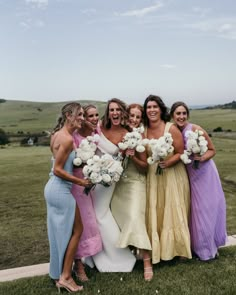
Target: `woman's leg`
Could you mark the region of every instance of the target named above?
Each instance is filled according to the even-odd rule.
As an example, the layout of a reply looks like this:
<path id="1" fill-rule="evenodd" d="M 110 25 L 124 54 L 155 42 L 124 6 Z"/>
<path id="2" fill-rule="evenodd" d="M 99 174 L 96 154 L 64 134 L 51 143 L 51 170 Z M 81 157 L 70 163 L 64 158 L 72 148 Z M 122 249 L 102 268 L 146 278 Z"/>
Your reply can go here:
<path id="1" fill-rule="evenodd" d="M 151 258 L 150 254 L 148 250 L 142 250 L 143 254 L 144 270 L 144 278 L 146 281 L 150 281 L 152 279 L 153 275 L 153 271 L 152 267 Z"/>
<path id="2" fill-rule="evenodd" d="M 77 249 L 78 243 L 83 230 L 83 227 L 78 207 L 76 206 L 75 218 L 74 222 L 72 235 L 70 240 L 65 254 L 63 266 L 63 270 L 59 281 L 58 284 L 58 288 L 64 288 L 68 290 L 73 292 L 78 291 L 82 289 L 82 287 L 78 286 L 74 281 L 71 274 L 72 270 L 72 266 L 74 258 L 75 253 Z"/>
<path id="3" fill-rule="evenodd" d="M 84 266 L 81 260 L 79 259 L 75 259 L 74 261 L 74 265 L 73 270 L 77 278 L 79 278 L 80 281 L 84 282 L 89 280 L 85 272 Z"/>

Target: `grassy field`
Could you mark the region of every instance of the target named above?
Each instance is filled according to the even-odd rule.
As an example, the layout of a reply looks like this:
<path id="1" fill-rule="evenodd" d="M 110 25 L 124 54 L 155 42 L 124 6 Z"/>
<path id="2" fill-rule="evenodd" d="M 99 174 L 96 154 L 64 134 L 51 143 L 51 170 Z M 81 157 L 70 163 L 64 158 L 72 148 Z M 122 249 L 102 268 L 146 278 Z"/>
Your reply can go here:
<path id="1" fill-rule="evenodd" d="M 36 132 L 41 132 L 45 130 L 51 130 L 54 126 L 61 108 L 66 102 L 54 103 L 45 103 L 35 102 L 17 101 L 9 100 L 4 103 L 0 103 L 0 128 L 7 132 L 14 133 L 21 131 L 33 133 Z M 214 128 L 221 127 L 225 130 L 231 129 L 231 130 L 236 132 L 236 109 L 214 109 L 210 110 L 191 110 L 191 121 L 201 126 L 211 132 Z M 83 105 L 90 103 L 97 105 L 100 115 L 102 115 L 104 110 L 105 102 L 91 101 L 78 101 Z"/>
<path id="2" fill-rule="evenodd" d="M 163 262 L 154 266 L 154 279 L 150 282 L 144 282 L 143 277 L 142 263 L 138 261 L 132 273 L 99 273 L 94 270 L 89 270 L 88 273 L 90 278 L 89 282 L 85 283 L 83 292 L 75 294 L 92 295 L 177 295 L 232 295 L 236 295 L 236 283 L 235 279 L 236 263 L 236 247 L 220 248 L 220 255 L 219 259 L 207 262 L 202 262 L 198 260 L 194 259 L 187 261 L 179 261 L 177 258 L 170 262 Z M 50 295 L 57 294 L 57 290 L 47 276 L 37 277 L 2 283 L 0 285 L 0 294 L 15 295 L 42 295 L 46 294 Z"/>
<path id="3" fill-rule="evenodd" d="M 48 262 L 49 258 L 46 225 L 46 209 L 43 191 L 51 166 L 50 159 L 51 155 L 48 147 L 23 147 L 12 145 L 0 149 L 0 236 L 0 269 L 2 269 Z M 205 263 L 199 261 L 195 259 L 185 262 L 181 262 L 177 260 L 167 263 L 162 263 L 155 267 L 155 279 L 149 283 L 145 283 L 142 278 L 142 265 L 138 262 L 132 274 L 104 274 L 98 273 L 93 270 L 89 270 L 90 282 L 85 285 L 84 295 L 97 294 L 103 295 L 150 294 L 236 294 L 235 272 L 236 258 L 236 247 L 220 249 L 220 259 Z M 16 132 L 21 129 L 25 132 L 39 132 L 50 129 L 54 125 L 59 109 L 64 103 L 53 104 L 20 102 L 12 102 L 0 103 L 0 127 L 9 132 Z M 224 189 L 227 205 L 227 228 L 228 234 L 236 234 L 236 161 L 235 157 L 236 149 L 236 139 L 235 132 L 229 133 L 214 133 L 212 138 L 217 150 L 215 158 Z M 191 114 L 192 121 L 200 125 L 209 131 L 219 126 L 225 129 L 236 131 L 235 118 L 236 111 L 226 110 L 193 110 Z M 0 283 L 0 294 L 56 294 L 56 289 L 52 285 L 47 276 L 36 278 L 24 279 L 14 282 Z M 102 102 L 100 108 L 100 114 L 104 106 Z"/>
<path id="4" fill-rule="evenodd" d="M 15 267 L 46 262 L 48 261 L 48 245 L 46 229 L 46 210 L 43 192 L 44 185 L 47 181 L 51 165 L 50 160 L 51 155 L 48 147 L 18 147 L 10 146 L 0 150 L 0 160 L 1 164 L 0 169 L 1 178 L 0 207 L 0 231 L 1 235 L 0 250 L 0 269 Z M 227 224 L 228 234 L 236 234 L 236 160 L 232 155 L 236 153 L 236 139 L 229 139 L 213 138 L 218 152 L 215 158 L 220 174 L 222 181 L 227 203 Z"/>

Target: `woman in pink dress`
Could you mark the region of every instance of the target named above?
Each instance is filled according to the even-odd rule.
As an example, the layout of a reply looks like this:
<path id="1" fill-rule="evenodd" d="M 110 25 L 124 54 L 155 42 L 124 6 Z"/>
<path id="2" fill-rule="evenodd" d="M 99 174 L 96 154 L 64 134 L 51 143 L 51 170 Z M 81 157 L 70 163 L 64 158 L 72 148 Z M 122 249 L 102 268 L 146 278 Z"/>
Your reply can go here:
<path id="1" fill-rule="evenodd" d="M 190 226 L 191 246 L 192 250 L 200 259 L 205 261 L 215 258 L 219 247 L 225 245 L 227 236 L 226 229 L 226 207 L 224 194 L 218 172 L 214 162 L 212 159 L 216 152 L 212 142 L 206 131 L 199 126 L 188 122 L 189 114 L 189 110 L 187 106 L 184 102 L 177 102 L 172 105 L 170 113 L 177 127 L 181 130 L 185 145 L 185 150 L 187 141 L 186 134 L 188 130 L 192 131 L 199 130 L 203 131 L 203 135 L 206 139 L 208 143 L 208 149 L 202 156 L 196 155 L 190 159 L 199 161 L 199 168 L 197 169 L 193 167 L 192 163 L 186 165 L 190 183 L 191 193 L 191 203 Z"/>
<path id="2" fill-rule="evenodd" d="M 92 256 L 98 253 L 102 250 L 102 242 L 96 219 L 92 198 L 93 191 L 92 189 L 88 195 L 83 192 L 84 188 L 78 185 L 72 185 L 72 193 L 75 199 L 80 210 L 80 213 L 83 225 L 83 232 L 80 239 L 76 253 L 75 257 L 73 270 L 76 276 L 82 281 L 87 281 L 88 278 L 85 272 L 83 264 L 81 258 Z M 96 133 L 96 128 L 98 123 L 99 117 L 97 108 L 93 105 L 88 105 L 83 108 L 84 112 L 85 120 L 81 128 L 74 132 L 73 136 L 76 147 L 78 147 L 83 139 L 87 137 Z M 83 166 L 81 166 L 73 169 L 73 174 L 78 177 L 85 178 L 82 172 Z"/>

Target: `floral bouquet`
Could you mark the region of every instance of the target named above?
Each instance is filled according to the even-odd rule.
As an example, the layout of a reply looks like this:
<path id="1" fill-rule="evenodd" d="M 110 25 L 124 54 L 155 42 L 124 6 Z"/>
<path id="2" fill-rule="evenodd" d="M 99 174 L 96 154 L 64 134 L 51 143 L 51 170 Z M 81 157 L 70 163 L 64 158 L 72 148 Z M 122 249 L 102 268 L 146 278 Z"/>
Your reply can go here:
<path id="1" fill-rule="evenodd" d="M 196 154 L 203 155 L 208 149 L 208 143 L 204 136 L 203 137 L 204 132 L 201 130 L 196 129 L 195 131 L 188 130 L 186 133 L 187 142 L 186 143 L 186 148 L 187 148 L 181 156 L 181 160 L 186 164 L 191 163 L 191 161 L 188 157 L 192 154 Z M 194 160 L 193 163 L 193 168 L 198 169 L 199 167 L 199 162 L 198 160 Z"/>
<path id="2" fill-rule="evenodd" d="M 150 139 L 148 143 L 151 149 L 152 153 L 152 154 L 147 160 L 148 164 L 151 165 L 162 160 L 168 156 L 168 154 L 172 153 L 174 150 L 174 148 L 172 144 L 173 143 L 173 139 L 171 134 L 167 132 L 163 136 L 158 139 Z M 163 173 L 163 169 L 158 165 L 157 167 L 156 174 L 161 174 Z"/>
<path id="3" fill-rule="evenodd" d="M 89 188 L 85 188 L 84 191 L 87 195 L 91 189 L 95 187 L 96 184 L 101 184 L 107 187 L 111 186 L 114 182 L 118 182 L 123 171 L 123 169 L 120 161 L 114 158 L 110 155 L 109 154 L 105 154 L 100 157 L 98 155 L 94 155 L 92 158 L 87 161 L 87 166 L 86 164 L 83 168 L 83 173 L 85 178 L 90 180 L 92 184 Z"/>
<path id="4" fill-rule="evenodd" d="M 100 135 L 96 134 L 93 136 L 88 136 L 84 139 L 81 142 L 79 146 L 76 150 L 76 155 L 74 161 L 73 159 L 73 163 L 75 166 L 79 166 L 83 163 L 87 163 L 87 160 L 91 159 L 95 154 L 95 152 L 97 148 L 97 144 L 99 140 L 99 136 Z"/>
<path id="5" fill-rule="evenodd" d="M 123 142 L 118 143 L 118 147 L 122 150 L 130 149 L 134 149 L 138 152 L 143 152 L 145 151 L 145 147 L 143 142 L 142 133 L 144 132 L 144 128 L 141 124 L 141 126 L 137 128 L 133 128 L 133 131 L 131 132 L 127 132 L 124 137 L 122 141 Z M 126 156 L 124 160 L 123 165 L 124 169 L 128 168 L 127 167 L 128 161 L 128 156 Z"/>

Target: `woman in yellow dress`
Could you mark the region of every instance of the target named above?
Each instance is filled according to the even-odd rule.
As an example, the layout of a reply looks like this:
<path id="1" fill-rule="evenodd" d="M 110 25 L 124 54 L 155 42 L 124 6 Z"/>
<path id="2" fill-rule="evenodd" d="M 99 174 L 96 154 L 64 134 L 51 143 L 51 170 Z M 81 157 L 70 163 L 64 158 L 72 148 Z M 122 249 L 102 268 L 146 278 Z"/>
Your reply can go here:
<path id="1" fill-rule="evenodd" d="M 181 133 L 175 125 L 169 122 L 169 116 L 166 106 L 160 97 L 153 95 L 149 95 L 144 102 L 144 117 L 146 128 L 146 137 L 149 139 L 158 139 L 168 132 L 172 135 L 174 151 L 164 159 L 148 167 L 147 182 L 147 193 L 146 222 L 148 234 L 152 245 L 152 264 L 160 262 L 160 260 L 170 260 L 177 256 L 191 258 L 190 241 L 190 237 L 188 223 L 190 196 L 189 183 L 186 171 L 184 165 L 180 160 L 180 156 L 184 150 L 184 145 Z M 157 164 L 162 170 L 162 174 L 156 174 Z M 148 147 L 148 154 L 151 155 L 150 147 Z"/>

